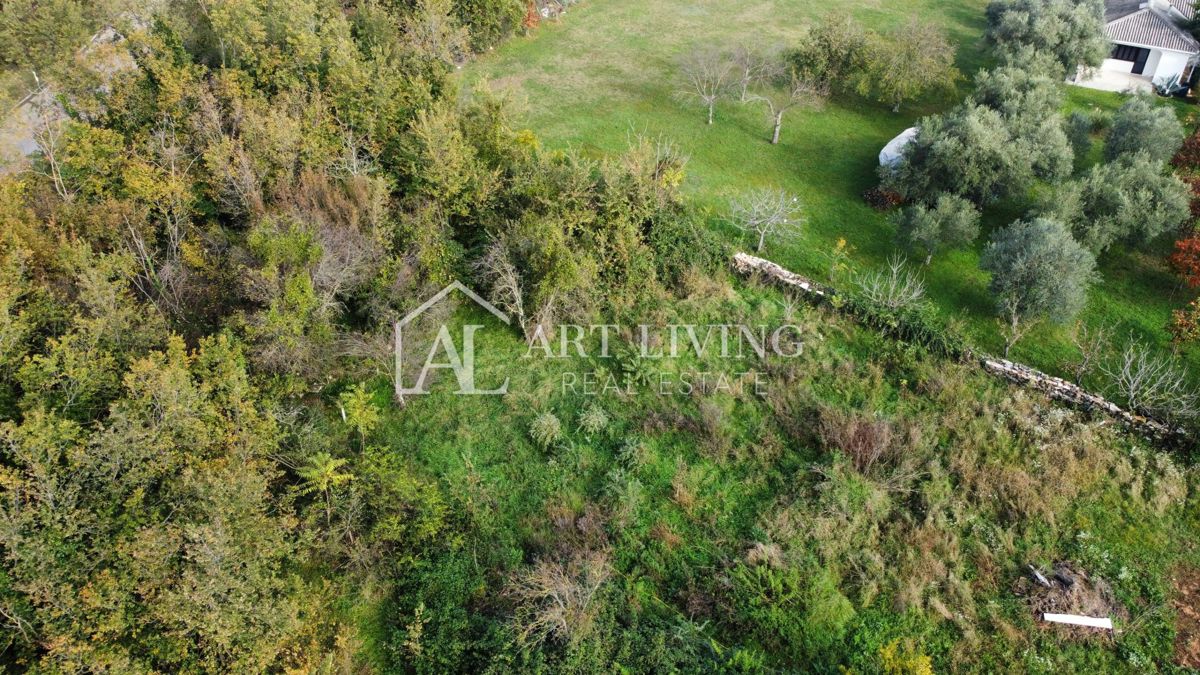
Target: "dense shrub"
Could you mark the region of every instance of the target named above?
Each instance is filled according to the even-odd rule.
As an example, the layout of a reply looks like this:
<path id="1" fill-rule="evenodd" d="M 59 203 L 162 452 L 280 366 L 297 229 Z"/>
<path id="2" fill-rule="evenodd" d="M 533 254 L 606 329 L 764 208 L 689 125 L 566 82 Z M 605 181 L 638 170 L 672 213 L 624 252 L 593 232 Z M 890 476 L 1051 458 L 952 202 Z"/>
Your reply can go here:
<path id="1" fill-rule="evenodd" d="M 835 301 L 849 314 L 870 327 L 892 337 L 918 346 L 931 353 L 957 359 L 965 355 L 968 350 L 966 338 L 946 323 L 943 317 L 927 303 L 918 303 L 895 309 L 891 309 L 865 298 L 854 296 L 839 296 Z"/>
<path id="2" fill-rule="evenodd" d="M 1104 6 L 1101 0 L 1086 0 L 1079 2 L 1068 0 L 994 0 L 987 6 L 988 37 L 1001 56 L 1014 65 L 1027 64 L 1029 53 L 1045 54 L 1055 69 L 1047 74 L 1059 79 L 1073 73 L 1078 66 L 1098 66 L 1109 53 L 1109 44 L 1104 32 Z"/>
<path id="3" fill-rule="evenodd" d="M 1122 105 L 1115 116 L 1104 146 L 1105 157 L 1111 161 L 1126 155 L 1144 154 L 1153 161 L 1165 162 L 1173 158 L 1181 146 L 1184 136 L 1183 128 L 1172 108 L 1156 105 L 1152 98 L 1134 97 Z"/>
<path id="4" fill-rule="evenodd" d="M 530 427 L 530 434 L 534 441 L 543 449 L 548 449 L 560 441 L 563 435 L 562 425 L 557 416 L 548 411 L 540 414 L 534 419 Z"/>
<path id="5" fill-rule="evenodd" d="M 1069 226 L 1079 241 L 1098 256 L 1115 243 L 1122 242 L 1134 245 L 1144 245 L 1169 232 L 1173 232 L 1190 217 L 1190 192 L 1186 184 L 1171 173 L 1164 172 L 1162 164 L 1144 155 L 1136 155 L 1105 164 L 1098 164 L 1081 177 L 1063 184 L 1053 191 L 1041 208 L 1042 213 Z"/>
<path id="6" fill-rule="evenodd" d="M 835 410 L 824 410 L 821 415 L 820 436 L 826 448 L 839 451 L 845 454 L 860 473 L 869 473 L 876 463 L 887 458 L 894 448 L 893 427 L 887 420 L 843 413 Z"/>
<path id="7" fill-rule="evenodd" d="M 478 52 L 495 46 L 515 32 L 522 24 L 526 8 L 520 0 L 458 0 L 453 5 L 455 14 L 464 25 L 469 29 L 472 47 Z"/>
<path id="8" fill-rule="evenodd" d="M 1200 169 L 1200 129 L 1187 136 L 1171 161 L 1172 166 L 1187 171 L 1194 172 Z"/>
<path id="9" fill-rule="evenodd" d="M 902 163 L 893 169 L 882 169 L 885 188 L 895 190 L 910 200 L 932 203 L 944 192 L 983 204 L 1027 190 L 1037 178 L 1053 180 L 1069 174 L 1074 157 L 1058 116 L 1024 123 L 1022 116 L 1008 117 L 993 109 L 969 102 L 942 115 L 924 118 L 919 124 L 920 132 L 905 151 Z M 1022 134 L 1018 131 L 1028 125 L 1057 129 L 1057 133 Z"/>
<path id="10" fill-rule="evenodd" d="M 732 572 L 732 599 L 738 618 L 754 641 L 770 652 L 791 662 L 818 662 L 831 656 L 830 650 L 843 639 L 847 627 L 854 614 L 853 606 L 837 589 L 836 581 L 828 570 L 810 568 L 806 570 L 794 565 L 778 567 L 767 564 L 750 564 L 739 562 Z"/>

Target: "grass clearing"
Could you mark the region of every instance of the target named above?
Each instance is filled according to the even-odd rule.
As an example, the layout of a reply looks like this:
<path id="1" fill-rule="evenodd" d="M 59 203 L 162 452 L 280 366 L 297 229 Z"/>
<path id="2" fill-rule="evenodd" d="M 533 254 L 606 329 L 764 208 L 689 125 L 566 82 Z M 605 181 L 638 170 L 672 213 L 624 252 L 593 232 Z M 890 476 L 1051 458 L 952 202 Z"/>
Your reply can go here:
<path id="1" fill-rule="evenodd" d="M 468 323 L 488 324 L 478 344 L 477 381 L 482 388 L 510 379 L 508 396 L 456 396 L 453 377 L 439 376 L 430 395 L 413 397 L 402 410 L 389 407 L 386 379 L 376 380 L 385 422 L 374 434 L 400 462 L 437 485 L 464 532 L 435 544 L 411 567 L 380 625 L 364 625 L 369 650 L 398 639 L 441 645 L 470 637 L 482 645 L 515 615 L 509 596 L 496 592 L 532 564 L 569 558 L 580 548 L 605 555 L 612 569 L 584 638 L 510 664 L 515 670 L 588 670 L 613 662 L 631 671 L 699 669 L 717 653 L 764 670 L 804 667 L 817 672 L 878 672 L 888 644 L 911 639 L 939 671 L 1109 672 L 1165 665 L 1171 657 L 1173 613 L 1154 609 L 1166 601 L 1170 568 L 1196 564 L 1193 512 L 1195 471 L 1115 430 L 980 374 L 972 367 L 922 355 L 826 310 L 802 306 L 791 319 L 804 330 L 805 351 L 798 359 L 665 359 L 648 365 L 654 372 L 762 370 L 767 376 L 763 393 L 747 387 L 661 396 L 652 385 L 590 396 L 561 387 L 563 373 L 619 371 L 611 360 L 530 358 L 524 340 L 474 307 L 453 313 L 452 334 Z M 1108 582 L 1132 620 L 1111 644 L 1068 639 L 1040 624 L 1012 586 L 1030 561 L 1044 569 L 1069 558 Z M 720 316 L 733 321 L 777 325 L 786 315 L 780 292 L 746 281 L 734 289 L 673 303 L 668 321 L 692 324 Z M 856 470 L 850 442 L 865 437 L 848 425 L 865 423 L 886 428 L 890 452 L 876 465 Z M 446 670 L 477 670 L 482 654 L 426 651 L 419 660 Z M 535 417 L 548 411 L 562 422 L 562 438 L 543 449 L 530 434 Z M 597 406 L 607 413 L 608 424 L 593 432 L 583 427 L 584 412 Z M 660 635 L 671 635 L 660 652 L 644 647 Z M 415 638 L 408 632 L 424 611 L 426 626 Z M 385 671 L 400 656 L 377 655 Z"/>
<path id="2" fill-rule="evenodd" d="M 528 123 L 548 147 L 576 149 L 595 157 L 620 152 L 637 133 L 674 140 L 690 158 L 685 191 L 711 210 L 710 224 L 733 241 L 750 244 L 722 219 L 729 196 L 755 186 L 777 186 L 798 194 L 806 205 L 807 221 L 802 236 L 791 242 L 769 242 L 764 255 L 799 272 L 826 279 L 830 252 L 842 237 L 854 248 L 853 264 L 864 267 L 878 266 L 896 251 L 894 226 L 862 201 L 862 192 L 876 184 L 877 154 L 886 142 L 923 116 L 949 108 L 967 92 L 971 74 L 989 64 L 984 37 L 984 0 L 855 3 L 851 13 L 867 27 L 882 31 L 897 30 L 912 16 L 940 22 L 958 46 L 957 66 L 964 75 L 957 91 L 892 112 L 887 106 L 852 97 L 836 99 L 819 110 L 794 110 L 787 116 L 780 145 L 769 145 L 770 126 L 762 107 L 723 100 L 718 107 L 716 124 L 707 127 L 703 107 L 677 101 L 674 84 L 679 59 L 695 46 L 788 45 L 829 8 L 807 0 L 770 3 L 609 0 L 582 4 L 558 22 L 546 22 L 529 37 L 518 37 L 466 67 L 464 85 L 486 78 L 498 88 L 511 90 L 526 101 Z M 1101 281 L 1093 288 L 1083 322 L 1116 324 L 1118 336 L 1131 334 L 1167 350 L 1169 313 L 1188 299 L 1162 262 L 1170 241 L 1149 252 L 1110 252 L 1100 261 Z M 990 231 L 1023 215 L 1025 203 L 995 204 L 985 212 L 984 233 L 974 248 L 940 255 L 925 272 L 929 296 L 945 315 L 960 320 L 976 345 L 993 352 L 1003 349 L 984 275 L 977 267 L 978 257 Z M 1014 348 L 1013 357 L 1059 375 L 1075 354 L 1066 326 L 1042 326 Z M 1067 86 L 1067 109 L 1115 110 L 1123 99 L 1120 95 Z M 1183 356 L 1200 372 L 1200 349 L 1192 348 Z M 1192 108 L 1178 103 L 1181 113 Z"/>

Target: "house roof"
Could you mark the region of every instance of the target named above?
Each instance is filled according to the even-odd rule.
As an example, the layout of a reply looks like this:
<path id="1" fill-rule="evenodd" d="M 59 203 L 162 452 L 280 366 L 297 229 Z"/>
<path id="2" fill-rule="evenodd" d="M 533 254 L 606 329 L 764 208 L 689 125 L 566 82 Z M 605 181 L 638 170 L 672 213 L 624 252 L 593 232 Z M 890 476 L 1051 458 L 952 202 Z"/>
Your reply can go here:
<path id="1" fill-rule="evenodd" d="M 1200 44 L 1167 15 L 1151 7 L 1146 7 L 1111 21 L 1105 27 L 1106 34 L 1113 42 L 1165 49 L 1194 54 L 1200 52 Z"/>
<path id="2" fill-rule="evenodd" d="M 1105 0 L 1105 23 L 1110 22 L 1133 13 L 1152 4 L 1152 0 Z M 1195 15 L 1194 0 L 1158 0 L 1159 7 L 1165 11 L 1168 7 L 1179 13 L 1185 20 L 1190 19 Z"/>
<path id="3" fill-rule="evenodd" d="M 1186 19 L 1191 19 L 1195 14 L 1195 7 L 1194 0 L 1168 0 L 1170 6 L 1181 14 Z"/>
<path id="4" fill-rule="evenodd" d="M 1110 22 L 1133 13 L 1140 9 L 1146 4 L 1146 0 L 1106 0 L 1105 5 L 1105 22 Z"/>

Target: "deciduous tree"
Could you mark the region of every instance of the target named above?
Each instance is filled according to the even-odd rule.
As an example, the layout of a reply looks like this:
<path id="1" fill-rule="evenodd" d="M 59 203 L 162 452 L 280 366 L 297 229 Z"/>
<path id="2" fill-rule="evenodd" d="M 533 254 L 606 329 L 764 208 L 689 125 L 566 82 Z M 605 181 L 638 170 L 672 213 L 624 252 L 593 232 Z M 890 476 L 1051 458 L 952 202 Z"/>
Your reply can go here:
<path id="1" fill-rule="evenodd" d="M 780 76 L 764 82 L 765 86 L 761 87 L 745 99 L 749 102 L 757 102 L 765 105 L 772 124 L 771 144 L 778 144 L 785 114 L 796 107 L 819 106 L 825 99 L 828 92 L 820 83 L 806 80 L 797 72 L 793 70 L 786 76 Z"/>
<path id="2" fill-rule="evenodd" d="M 744 102 L 748 100 L 752 89 L 764 83 L 777 79 L 786 69 L 783 59 L 778 49 L 763 50 L 746 44 L 742 44 L 735 48 L 731 56 L 740 100 Z"/>
<path id="3" fill-rule="evenodd" d="M 801 38 L 799 45 L 790 55 L 791 62 L 804 79 L 821 83 L 831 91 L 843 92 L 855 90 L 865 68 L 868 33 L 855 19 L 845 12 L 832 12 L 824 17 Z"/>
<path id="4" fill-rule="evenodd" d="M 696 101 L 704 105 L 707 111 L 707 123 L 711 125 L 714 121 L 716 101 L 728 91 L 733 71 L 733 62 L 718 50 L 711 48 L 699 48 L 690 53 L 682 62 L 680 69 L 683 82 L 678 94 L 681 99 Z"/>
<path id="5" fill-rule="evenodd" d="M 865 76 L 859 80 L 859 93 L 872 96 L 881 102 L 891 105 L 894 112 L 899 112 L 902 104 L 934 91 L 950 89 L 960 74 L 954 66 L 955 50 L 944 32 L 929 22 L 912 20 L 900 30 L 888 36 L 873 35 L 868 39 L 865 54 Z"/>
<path id="6" fill-rule="evenodd" d="M 734 199 L 731 204 L 731 219 L 734 225 L 744 231 L 751 232 L 757 236 L 756 251 L 762 251 L 767 235 L 795 235 L 803 222 L 801 215 L 801 205 L 798 198 L 778 188 L 762 188 L 744 194 Z"/>
<path id="7" fill-rule="evenodd" d="M 1200 235 L 1194 235 L 1176 241 L 1174 245 L 1174 252 L 1169 256 L 1168 261 L 1172 269 L 1189 288 L 1200 288 Z"/>

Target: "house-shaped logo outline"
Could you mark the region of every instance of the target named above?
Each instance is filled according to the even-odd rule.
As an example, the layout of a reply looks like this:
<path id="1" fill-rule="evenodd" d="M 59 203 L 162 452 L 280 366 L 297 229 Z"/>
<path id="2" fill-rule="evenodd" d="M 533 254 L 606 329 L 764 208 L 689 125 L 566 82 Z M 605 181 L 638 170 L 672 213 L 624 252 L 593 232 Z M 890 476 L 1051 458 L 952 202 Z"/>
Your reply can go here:
<path id="1" fill-rule="evenodd" d="M 506 314 L 458 280 L 454 280 L 440 291 L 396 322 L 394 330 L 395 356 L 396 360 L 395 369 L 395 391 L 397 399 L 401 399 L 406 394 L 419 394 L 428 393 L 418 390 L 411 390 L 403 387 L 402 371 L 403 357 L 403 328 L 431 307 L 441 301 L 455 290 L 459 291 L 505 324 L 511 326 L 511 318 Z"/>

